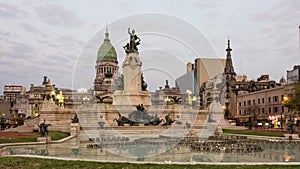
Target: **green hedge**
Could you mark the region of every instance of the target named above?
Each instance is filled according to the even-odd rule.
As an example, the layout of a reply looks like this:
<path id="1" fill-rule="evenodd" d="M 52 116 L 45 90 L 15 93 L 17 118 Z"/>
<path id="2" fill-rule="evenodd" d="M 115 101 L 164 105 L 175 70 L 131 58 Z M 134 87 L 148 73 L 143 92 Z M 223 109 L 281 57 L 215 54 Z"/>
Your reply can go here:
<path id="1" fill-rule="evenodd" d="M 279 137 L 284 137 L 285 132 L 283 131 L 275 131 L 277 132 L 264 130 L 260 131 L 246 130 L 237 130 L 223 129 L 223 132 L 229 134 L 233 134 L 250 135 L 262 136 Z"/>

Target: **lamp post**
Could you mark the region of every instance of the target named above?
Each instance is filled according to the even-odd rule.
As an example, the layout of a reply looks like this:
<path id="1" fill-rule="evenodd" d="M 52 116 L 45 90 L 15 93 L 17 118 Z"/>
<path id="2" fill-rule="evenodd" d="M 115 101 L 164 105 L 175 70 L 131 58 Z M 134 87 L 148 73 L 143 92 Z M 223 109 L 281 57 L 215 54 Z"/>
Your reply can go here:
<path id="1" fill-rule="evenodd" d="M 282 119 L 283 111 L 281 111 L 280 126 L 282 131 L 283 127 L 283 120 Z"/>
<path id="2" fill-rule="evenodd" d="M 187 103 L 190 105 L 192 105 L 192 101 L 191 97 L 192 93 L 190 90 L 186 90 L 187 96 Z"/>
<path id="3" fill-rule="evenodd" d="M 288 102 L 289 98 L 286 96 L 284 96 L 282 102 L 283 107 L 284 105 L 285 104 Z M 281 113 L 281 129 L 283 129 L 283 121 L 282 117 L 284 112 L 284 110 L 282 110 Z"/>
<path id="4" fill-rule="evenodd" d="M 171 100 L 167 97 L 164 101 L 165 101 L 166 105 L 170 105 L 169 104 Z"/>

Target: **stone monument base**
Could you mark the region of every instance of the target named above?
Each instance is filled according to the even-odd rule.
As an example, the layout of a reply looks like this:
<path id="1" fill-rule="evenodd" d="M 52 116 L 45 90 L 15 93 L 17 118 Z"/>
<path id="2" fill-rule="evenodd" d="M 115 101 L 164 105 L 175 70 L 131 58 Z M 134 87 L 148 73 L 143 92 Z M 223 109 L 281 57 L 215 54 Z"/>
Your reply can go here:
<path id="1" fill-rule="evenodd" d="M 217 135 L 222 135 L 223 133 L 222 127 L 220 126 L 218 126 L 215 133 Z"/>
<path id="2" fill-rule="evenodd" d="M 113 105 L 118 106 L 129 106 L 127 105 L 136 106 L 142 104 L 143 104 L 146 109 L 150 107 L 151 105 L 151 96 L 150 92 L 146 91 L 133 92 L 115 91 L 113 95 Z"/>
<path id="3" fill-rule="evenodd" d="M 299 139 L 299 138 L 298 134 L 284 134 L 285 138 L 292 139 Z"/>
<path id="4" fill-rule="evenodd" d="M 47 136 L 48 137 L 39 137 L 37 138 L 37 142 L 44 142 L 48 143 L 51 142 L 51 137 Z"/>
<path id="5" fill-rule="evenodd" d="M 71 136 L 75 136 L 79 134 L 80 130 L 80 126 L 79 123 L 71 123 L 70 128 L 70 134 Z"/>

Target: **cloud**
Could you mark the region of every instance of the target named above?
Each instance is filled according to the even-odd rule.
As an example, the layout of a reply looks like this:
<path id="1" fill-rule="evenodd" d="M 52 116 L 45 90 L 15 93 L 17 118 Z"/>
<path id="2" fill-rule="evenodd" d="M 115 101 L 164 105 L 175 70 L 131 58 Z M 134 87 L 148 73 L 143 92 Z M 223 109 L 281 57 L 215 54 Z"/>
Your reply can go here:
<path id="1" fill-rule="evenodd" d="M 58 26 L 69 26 L 67 27 L 80 26 L 82 23 L 82 21 L 76 14 L 69 10 L 59 5 L 54 2 L 51 2 L 47 3 L 43 4 L 45 5 L 39 6 L 36 9 L 37 16 L 43 21 L 51 25 Z"/>
<path id="2" fill-rule="evenodd" d="M 210 10 L 216 9 L 216 8 L 220 7 L 220 3 L 219 5 L 218 1 L 196 1 L 192 2 L 194 5 L 195 6 L 199 8 L 199 7 L 203 9 Z"/>
<path id="3" fill-rule="evenodd" d="M 3 42 L 7 42 L 11 40 L 12 39 L 16 38 L 18 36 L 14 33 L 13 33 L 6 31 L 0 30 L 0 38 L 2 42 L 3 44 Z"/>
<path id="4" fill-rule="evenodd" d="M 32 47 L 29 45 L 17 42 L 11 42 L 10 47 L 6 49 L 6 51 L 1 50 L 1 54 L 9 58 L 10 59 L 22 59 L 22 61 L 25 61 L 32 60 L 35 54 L 33 47 Z"/>
<path id="5" fill-rule="evenodd" d="M 39 33 L 40 31 L 32 25 L 31 25 L 27 23 L 21 23 L 19 24 L 25 31 L 33 33 Z"/>
<path id="6" fill-rule="evenodd" d="M 274 4 L 268 9 L 261 12 L 254 13 L 253 15 L 249 16 L 249 20 L 252 21 L 266 24 L 267 23 L 273 24 L 282 23 L 280 22 L 286 23 L 299 22 L 299 16 L 300 12 L 299 9 L 300 5 L 300 1 L 288 1 L 288 2 L 285 0 L 284 1 L 280 1 L 275 4 Z"/>
<path id="7" fill-rule="evenodd" d="M 59 43 L 62 48 L 67 49 L 74 48 L 78 48 L 76 49 L 80 48 L 84 45 L 84 41 L 80 41 L 71 36 L 66 35 L 62 35 L 64 36 L 61 36 L 57 38 L 56 37 L 56 42 Z"/>
<path id="8" fill-rule="evenodd" d="M 22 10 L 18 8 L 18 7 L 11 4 L 5 3 L 1 2 L 3 3 L 0 3 L 0 17 L 7 19 L 18 19 L 23 17 L 27 14 Z"/>

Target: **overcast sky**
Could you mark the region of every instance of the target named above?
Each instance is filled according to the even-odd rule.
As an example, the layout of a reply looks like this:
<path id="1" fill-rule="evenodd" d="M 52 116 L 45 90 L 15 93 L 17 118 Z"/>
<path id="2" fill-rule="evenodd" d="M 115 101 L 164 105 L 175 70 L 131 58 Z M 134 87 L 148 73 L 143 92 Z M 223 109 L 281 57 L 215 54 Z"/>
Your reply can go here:
<path id="1" fill-rule="evenodd" d="M 286 71 L 292 69 L 294 65 L 300 64 L 299 34 L 300 16 L 300 0 L 264 0 L 240 1 L 236 0 L 226 1 L 177 1 L 173 0 L 165 1 L 160 0 L 142 1 L 129 0 L 125 1 L 97 0 L 82 1 L 65 0 L 55 1 L 23 0 L 7 1 L 1 0 L 0 8 L 0 94 L 5 84 L 11 84 L 22 85 L 29 89 L 30 84 L 40 85 L 44 75 L 48 76 L 57 87 L 64 88 L 72 88 L 72 83 L 78 67 L 78 62 L 88 56 L 90 61 L 83 64 L 89 70 L 83 75 L 88 77 L 83 83 L 73 87 L 93 87 L 92 83 L 95 75 L 94 66 L 95 66 L 97 48 L 103 41 L 105 24 L 108 20 L 111 40 L 116 48 L 120 66 L 125 56 L 122 47 L 126 41 L 128 26 L 136 28 L 136 32 L 142 40 L 140 47 L 140 53 L 143 65 L 148 66 L 148 77 L 145 77 L 152 90 L 164 84 L 164 80 L 168 77 L 173 87 L 173 80 L 185 73 L 185 63 L 193 62 L 196 57 L 225 58 L 225 50 L 229 36 L 231 42 L 233 62 L 237 74 L 245 74 L 250 79 L 255 79 L 262 74 L 269 74 L 271 79 L 278 81 L 282 76 L 286 77 Z M 154 22 L 163 26 L 167 17 L 173 18 L 175 22 L 169 23 L 170 27 L 164 26 L 163 30 L 172 30 L 175 35 L 178 30 L 178 35 L 171 36 L 159 29 L 155 36 L 160 35 L 165 37 L 159 40 L 159 46 L 166 47 L 157 51 L 157 44 L 149 34 L 154 31 L 148 26 L 143 28 L 143 24 L 150 24 Z M 152 76 L 158 69 L 165 74 L 165 78 L 159 78 Z M 96 49 L 89 50 L 89 56 L 84 55 L 89 43 L 94 44 Z M 172 56 L 182 64 L 173 70 Z M 149 18 L 142 19 L 145 13 L 152 13 L 159 14 L 166 18 L 153 15 Z M 195 40 L 194 28 L 200 32 L 199 39 Z M 168 54 L 168 63 L 161 57 Z M 181 44 L 182 48 L 175 45 L 174 39 Z M 209 49 L 214 49 L 214 52 L 204 53 Z M 170 68 L 162 71 L 162 66 Z M 137 21 L 133 19 L 136 14 Z M 130 21 L 130 25 L 124 23 Z"/>

